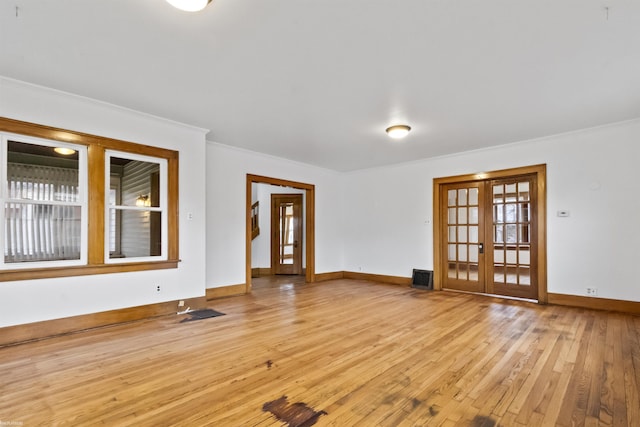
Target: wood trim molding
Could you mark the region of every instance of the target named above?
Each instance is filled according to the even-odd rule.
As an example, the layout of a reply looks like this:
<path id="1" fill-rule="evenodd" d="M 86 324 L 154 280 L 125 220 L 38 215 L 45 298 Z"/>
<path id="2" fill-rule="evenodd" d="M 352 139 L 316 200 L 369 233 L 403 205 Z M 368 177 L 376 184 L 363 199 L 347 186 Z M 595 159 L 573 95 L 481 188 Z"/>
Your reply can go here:
<path id="1" fill-rule="evenodd" d="M 251 271 L 251 277 L 254 278 L 259 277 L 268 276 L 272 275 L 272 269 L 270 268 L 252 268 Z"/>
<path id="2" fill-rule="evenodd" d="M 336 272 L 332 272 L 322 273 L 316 274 L 316 282 L 320 282 L 324 281 L 335 280 L 343 279 L 344 277 L 344 271 L 338 271 Z"/>
<path id="3" fill-rule="evenodd" d="M 550 304 L 573 307 L 620 312 L 640 315 L 640 302 L 632 301 L 580 296 L 564 294 L 548 293 L 548 303 Z"/>
<path id="4" fill-rule="evenodd" d="M 537 236 L 538 246 L 538 269 L 537 273 L 538 283 L 538 302 L 544 304 L 548 302 L 547 277 L 546 237 L 547 233 L 546 208 L 546 164 L 539 164 L 530 166 L 506 169 L 494 171 L 438 178 L 433 179 L 433 220 L 434 252 L 434 290 L 441 290 L 445 272 L 440 268 L 444 256 L 440 239 L 441 221 L 440 214 L 441 187 L 445 184 L 482 181 L 515 176 L 535 174 L 537 181 L 537 208 L 536 212 L 538 224 Z"/>
<path id="5" fill-rule="evenodd" d="M 412 285 L 412 278 L 408 277 L 394 276 L 383 275 L 355 272 L 343 271 L 343 278 L 347 279 L 362 280 L 406 286 Z"/>
<path id="6" fill-rule="evenodd" d="M 305 190 L 305 221 L 306 225 L 304 238 L 306 255 L 305 262 L 305 277 L 307 283 L 312 283 L 316 281 L 315 268 L 315 185 L 293 181 L 250 174 L 246 174 L 246 216 L 245 239 L 246 250 L 245 267 L 246 293 L 251 292 L 251 279 L 252 275 L 251 260 L 251 249 L 252 245 L 251 232 L 252 183 L 290 187 Z"/>
<path id="7" fill-rule="evenodd" d="M 89 265 L 41 269 L 32 269 L 10 270 L 0 272 L 0 282 L 22 280 L 29 280 L 49 278 L 69 277 L 102 274 L 109 274 L 127 272 L 143 271 L 178 268 L 179 260 L 169 260 L 167 261 L 141 262 L 137 262 L 118 264 L 111 264 Z"/>
<path id="8" fill-rule="evenodd" d="M 0 347 L 15 344 L 83 331 L 88 329 L 107 326 L 176 313 L 184 308 L 178 306 L 178 300 L 146 305 L 76 316 L 0 328 Z M 206 307 L 207 299 L 203 296 L 184 300 L 185 308 L 198 309 Z"/>
<path id="9" fill-rule="evenodd" d="M 214 299 L 226 297 L 231 296 L 242 295 L 247 293 L 245 284 L 238 284 L 236 285 L 232 285 L 206 289 L 206 300 L 209 301 Z"/>

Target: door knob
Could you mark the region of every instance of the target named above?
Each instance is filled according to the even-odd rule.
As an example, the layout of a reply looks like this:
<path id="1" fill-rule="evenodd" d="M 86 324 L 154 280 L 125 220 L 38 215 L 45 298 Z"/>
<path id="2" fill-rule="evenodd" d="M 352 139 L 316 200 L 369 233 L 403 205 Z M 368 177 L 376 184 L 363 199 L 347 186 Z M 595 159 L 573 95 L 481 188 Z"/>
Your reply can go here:
<path id="1" fill-rule="evenodd" d="M 484 252 L 484 247 L 483 243 L 479 243 L 478 247 L 480 255 L 481 254 L 485 253 Z"/>

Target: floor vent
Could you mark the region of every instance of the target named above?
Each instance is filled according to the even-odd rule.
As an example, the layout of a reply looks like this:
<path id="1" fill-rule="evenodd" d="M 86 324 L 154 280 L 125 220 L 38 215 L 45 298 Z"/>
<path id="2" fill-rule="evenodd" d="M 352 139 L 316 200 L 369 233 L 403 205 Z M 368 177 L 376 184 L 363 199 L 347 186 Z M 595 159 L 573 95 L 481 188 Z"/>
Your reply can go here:
<path id="1" fill-rule="evenodd" d="M 412 282 L 412 287 L 415 288 L 430 290 L 433 290 L 433 271 L 429 270 L 423 270 L 413 269 Z"/>

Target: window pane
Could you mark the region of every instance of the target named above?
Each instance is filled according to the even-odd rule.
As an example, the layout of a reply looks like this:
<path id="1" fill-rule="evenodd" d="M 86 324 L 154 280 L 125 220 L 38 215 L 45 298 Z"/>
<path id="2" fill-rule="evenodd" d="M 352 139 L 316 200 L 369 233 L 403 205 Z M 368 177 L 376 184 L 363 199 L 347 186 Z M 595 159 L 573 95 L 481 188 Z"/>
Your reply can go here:
<path id="1" fill-rule="evenodd" d="M 45 204 L 15 203 L 5 203 L 5 263 L 65 260 L 80 260 L 81 230 L 81 208 L 77 206 L 65 206 Z"/>
<path id="2" fill-rule="evenodd" d="M 110 171 L 112 175 L 119 177 L 121 186 L 120 205 L 124 206 L 153 207 L 159 207 L 160 203 L 158 191 L 160 166 L 159 163 L 134 160 L 118 157 L 111 157 L 110 162 Z"/>
<path id="3" fill-rule="evenodd" d="M 7 158 L 7 197 L 11 199 L 21 199 L 43 201 L 79 202 L 78 152 L 67 157 L 56 153 L 53 147 L 12 141 L 8 141 Z"/>
<path id="4" fill-rule="evenodd" d="M 15 263 L 73 260 L 81 260 L 82 230 L 82 215 L 79 160 L 79 150 L 84 148 L 79 146 L 75 149 L 68 148 L 68 154 L 59 154 L 53 146 L 9 140 L 7 144 L 6 171 L 6 198 L 4 204 L 5 211 L 4 262 L 15 267 Z"/>
<path id="5" fill-rule="evenodd" d="M 120 252 L 110 254 L 110 258 L 121 258 L 142 257 L 157 256 L 161 255 L 161 228 L 159 225 L 161 222 L 161 213 L 141 210 L 110 209 L 110 216 L 109 231 L 115 233 L 116 225 L 114 218 L 117 218 L 116 212 L 121 215 Z"/>

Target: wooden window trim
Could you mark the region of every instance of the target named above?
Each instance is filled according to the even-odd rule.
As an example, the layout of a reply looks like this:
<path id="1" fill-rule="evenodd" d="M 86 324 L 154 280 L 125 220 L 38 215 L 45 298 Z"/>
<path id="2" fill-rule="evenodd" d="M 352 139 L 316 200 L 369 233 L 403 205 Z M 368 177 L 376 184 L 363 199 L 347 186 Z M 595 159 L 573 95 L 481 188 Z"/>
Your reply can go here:
<path id="1" fill-rule="evenodd" d="M 26 269 L 9 269 L 0 271 L 0 282 L 7 281 L 76 276 L 173 268 L 177 268 L 179 257 L 178 199 L 179 195 L 179 151 L 156 147 L 73 131 L 1 117 L 0 118 L 0 131 L 81 145 L 86 145 L 88 153 L 88 242 L 87 265 L 67 267 L 54 267 Z M 167 212 L 168 237 L 167 260 L 139 262 L 134 259 L 131 263 L 105 264 L 105 235 L 104 231 L 105 221 L 105 150 L 115 150 L 127 153 L 144 155 L 166 159 L 168 163 L 167 172 L 168 191 Z"/>

